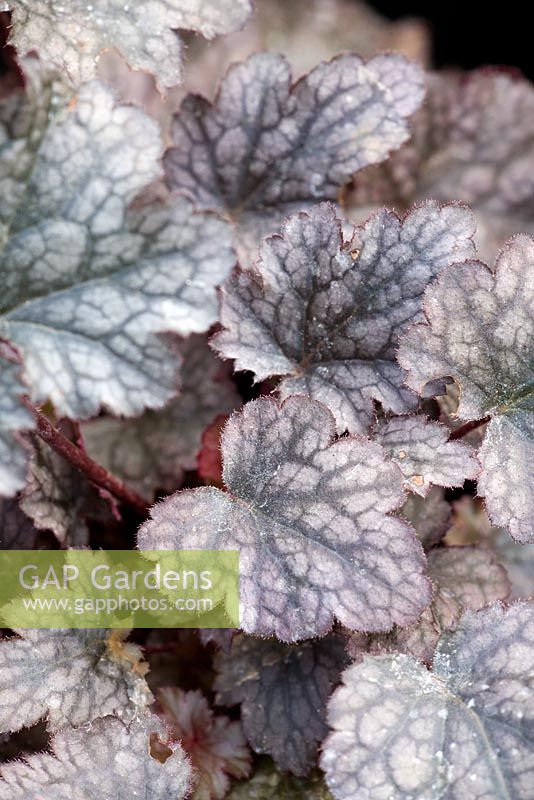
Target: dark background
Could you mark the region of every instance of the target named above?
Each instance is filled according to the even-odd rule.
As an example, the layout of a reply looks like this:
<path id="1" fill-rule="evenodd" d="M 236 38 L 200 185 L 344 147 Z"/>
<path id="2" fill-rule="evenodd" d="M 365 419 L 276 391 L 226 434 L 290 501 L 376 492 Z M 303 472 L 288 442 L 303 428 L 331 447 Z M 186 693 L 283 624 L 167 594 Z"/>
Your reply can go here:
<path id="1" fill-rule="evenodd" d="M 459 2 L 455 0 L 434 0 L 406 1 L 370 0 L 369 4 L 378 11 L 392 19 L 408 16 L 416 16 L 429 21 L 433 33 L 434 47 L 434 62 L 436 66 L 460 66 L 468 69 L 483 65 L 510 65 L 518 68 L 531 79 L 534 79 L 534 38 L 528 2 L 519 3 L 515 0 L 495 3 Z"/>

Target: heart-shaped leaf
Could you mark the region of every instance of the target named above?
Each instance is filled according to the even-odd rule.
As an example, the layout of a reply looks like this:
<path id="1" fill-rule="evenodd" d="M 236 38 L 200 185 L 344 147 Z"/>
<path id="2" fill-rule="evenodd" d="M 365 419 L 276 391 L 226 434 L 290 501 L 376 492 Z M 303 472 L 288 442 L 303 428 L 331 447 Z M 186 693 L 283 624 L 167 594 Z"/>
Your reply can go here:
<path id="1" fill-rule="evenodd" d="M 344 241 L 339 220 L 332 205 L 325 204 L 291 218 L 283 225 L 282 234 L 268 239 L 262 246 L 260 258 L 254 269 L 234 275 L 224 287 L 221 317 L 224 330 L 215 337 L 214 346 L 224 357 L 236 359 L 236 368 L 252 370 L 259 381 L 273 375 L 287 375 L 279 387 L 282 396 L 303 392 L 326 403 L 335 415 L 339 430 L 362 431 L 368 429 L 373 418 L 373 399 L 398 414 L 414 409 L 416 400 L 404 385 L 403 377 L 394 357 L 399 336 L 410 323 L 422 319 L 422 295 L 427 285 L 445 266 L 473 255 L 474 220 L 468 209 L 459 205 L 440 206 L 431 201 L 414 210 L 402 220 L 386 210 L 377 213 Z"/>
<path id="2" fill-rule="evenodd" d="M 419 106 L 424 95 L 422 74 L 419 68 L 399 54 L 377 56 L 366 64 L 356 55 L 346 54 L 319 65 L 292 87 L 290 67 L 281 55 L 256 53 L 243 63 L 232 66 L 223 80 L 213 107 L 203 98 L 192 95 L 187 97 L 173 121 L 173 146 L 165 156 L 167 181 L 171 188 L 187 193 L 199 207 L 224 212 L 237 224 L 238 236 L 245 258 L 254 252 L 261 237 L 276 231 L 285 216 L 323 200 L 336 200 L 341 187 L 362 167 L 382 161 L 409 137 L 407 119 Z"/>
<path id="3" fill-rule="evenodd" d="M 281 406 L 267 397 L 248 404 L 227 423 L 222 439 L 225 491 L 210 487 L 178 493 L 152 508 L 152 519 L 142 525 L 138 535 L 139 549 L 236 549 L 240 551 L 241 625 L 246 632 L 275 636 L 289 642 L 327 632 L 335 616 L 348 627 L 360 630 L 389 630 L 395 622 L 405 626 L 415 621 L 430 599 L 422 549 L 409 527 L 400 518 L 387 515 L 403 501 L 402 476 L 396 465 L 388 462 L 381 447 L 367 440 L 349 437 L 333 442 L 335 429 L 333 417 L 323 405 L 303 397 L 292 397 Z"/>
<path id="4" fill-rule="evenodd" d="M 0 730 L 12 732 L 33 724 L 45 716 L 50 730 L 85 724 L 99 717 L 114 713 L 129 721 L 153 699 L 143 677 L 148 667 L 139 663 L 141 652 L 136 645 L 123 642 L 123 630 L 115 634 L 105 630 L 30 630 L 18 631 L 20 638 L 11 638 L 0 643 Z"/>
<path id="5" fill-rule="evenodd" d="M 21 375 L 32 399 L 38 403 L 50 398 L 61 415 L 82 418 L 93 415 L 103 406 L 122 414 L 138 414 L 145 406 L 160 407 L 176 393 L 176 359 L 155 334 L 170 330 L 183 334 L 207 329 L 217 318 L 215 286 L 227 276 L 234 262 L 229 225 L 207 214 L 195 214 L 183 198 L 128 206 L 141 189 L 160 172 L 161 141 L 155 124 L 139 110 L 114 105 L 112 93 L 97 82 L 85 85 L 67 108 L 50 100 L 47 127 L 43 130 L 41 105 L 33 113 L 40 121 L 36 131 L 27 122 L 31 98 L 19 95 L 21 125 L 7 125 L 9 143 L 1 152 L 0 213 L 0 266 L 4 279 L 0 310 L 0 336 L 15 345 L 23 360 Z M 28 426 L 27 415 L 16 402 L 20 391 L 15 368 L 1 363 L 2 383 L 6 385 L 6 413 L 2 415 L 2 451 L 7 449 L 9 431 Z M 21 485 L 22 456 L 12 455 L 8 467 L 16 460 L 10 492 Z"/>

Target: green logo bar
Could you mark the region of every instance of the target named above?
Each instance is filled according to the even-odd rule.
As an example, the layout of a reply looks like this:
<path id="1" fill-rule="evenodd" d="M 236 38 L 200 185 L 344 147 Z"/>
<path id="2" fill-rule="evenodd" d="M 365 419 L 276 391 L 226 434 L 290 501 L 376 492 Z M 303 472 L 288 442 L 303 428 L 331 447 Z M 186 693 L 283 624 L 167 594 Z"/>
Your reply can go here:
<path id="1" fill-rule="evenodd" d="M 0 555 L 0 625 L 12 628 L 203 628 L 239 628 L 239 552 L 196 550 L 181 551 L 81 550 L 17 550 L 11 551 L 1 550 Z"/>

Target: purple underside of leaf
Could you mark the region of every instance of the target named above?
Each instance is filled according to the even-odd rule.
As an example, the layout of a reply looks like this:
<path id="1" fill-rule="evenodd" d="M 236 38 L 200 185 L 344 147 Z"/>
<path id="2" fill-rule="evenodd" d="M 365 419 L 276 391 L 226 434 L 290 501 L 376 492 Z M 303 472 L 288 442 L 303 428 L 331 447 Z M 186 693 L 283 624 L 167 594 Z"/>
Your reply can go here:
<path id="1" fill-rule="evenodd" d="M 430 587 L 424 575 L 424 555 L 411 529 L 401 519 L 389 515 L 403 500 L 402 479 L 399 469 L 387 460 L 380 446 L 352 436 L 332 443 L 334 428 L 332 416 L 323 405 L 303 397 L 293 397 L 280 406 L 267 397 L 248 404 L 228 422 L 222 440 L 226 492 L 211 487 L 178 493 L 152 508 L 152 517 L 139 531 L 138 544 L 141 549 L 236 549 L 240 551 L 241 625 L 246 632 L 276 636 L 285 641 L 294 641 L 329 631 L 335 616 L 350 628 L 362 630 L 389 630 L 395 622 L 405 624 L 415 621 L 430 599 Z"/>
<path id="2" fill-rule="evenodd" d="M 479 454 L 482 471 L 478 479 L 478 492 L 484 496 L 490 518 L 494 524 L 508 527 L 513 538 L 523 543 L 534 542 L 534 386 L 533 381 L 534 367 L 534 239 L 523 234 L 510 240 L 498 256 L 494 273 L 477 261 L 450 267 L 426 290 L 425 301 L 427 323 L 416 325 L 405 334 L 399 349 L 399 362 L 407 371 L 407 384 L 420 393 L 427 383 L 443 376 L 450 376 L 460 385 L 461 394 L 457 417 L 467 421 L 491 417 Z"/>
<path id="3" fill-rule="evenodd" d="M 222 356 L 235 359 L 235 368 L 253 370 L 258 381 L 277 374 L 286 375 L 279 387 L 282 397 L 303 392 L 325 403 L 333 411 L 339 431 L 367 431 L 373 419 L 373 400 L 377 400 L 397 414 L 415 409 L 416 399 L 405 387 L 403 374 L 396 362 L 395 353 L 399 335 L 412 323 L 422 319 L 422 296 L 427 285 L 444 267 L 473 255 L 474 220 L 468 209 L 458 205 L 441 206 L 429 201 L 415 209 L 402 220 L 385 209 L 374 215 L 345 241 L 333 206 L 325 204 L 286 220 L 281 234 L 264 241 L 255 269 L 235 274 L 223 287 L 221 313 L 222 330 L 211 342 Z"/>
<path id="4" fill-rule="evenodd" d="M 215 662 L 217 676 L 214 686 L 217 693 L 217 702 L 230 706 L 239 703 L 241 707 L 241 719 L 247 739 L 255 751 L 271 755 L 279 769 L 303 776 L 308 774 L 316 762 L 318 744 L 325 738 L 328 731 L 325 719 L 327 701 L 348 661 L 343 638 L 336 636 L 330 636 L 296 645 L 288 645 L 272 640 L 262 640 L 241 635 L 234 643 L 231 654 L 218 653 Z"/>
<path id="5" fill-rule="evenodd" d="M 420 105 L 424 92 L 421 71 L 399 54 L 378 56 L 365 64 L 357 55 L 345 54 L 318 66 L 292 87 L 290 67 L 283 57 L 275 54 L 255 54 L 243 63 L 232 66 L 223 80 L 213 106 L 202 97 L 188 96 L 173 121 L 173 146 L 165 156 L 165 169 L 169 186 L 189 195 L 199 207 L 223 211 L 236 222 L 242 251 L 246 259 L 253 252 L 262 237 L 275 231 L 288 214 L 326 199 L 336 199 L 340 189 L 356 171 L 369 164 L 379 162 L 406 140 L 409 134 L 407 119 Z"/>
<path id="6" fill-rule="evenodd" d="M 442 635 L 431 672 L 410 657 L 402 655 L 368 656 L 345 672 L 342 686 L 334 694 L 329 704 L 329 722 L 333 730 L 324 744 L 321 762 L 330 789 L 336 800 L 378 800 L 392 796 L 399 800 L 432 797 L 530 800 L 534 775 L 532 752 L 534 709 L 534 689 L 531 678 L 534 667 L 534 604 L 518 603 L 507 608 L 496 603 L 477 612 L 466 612 L 456 630 Z"/>

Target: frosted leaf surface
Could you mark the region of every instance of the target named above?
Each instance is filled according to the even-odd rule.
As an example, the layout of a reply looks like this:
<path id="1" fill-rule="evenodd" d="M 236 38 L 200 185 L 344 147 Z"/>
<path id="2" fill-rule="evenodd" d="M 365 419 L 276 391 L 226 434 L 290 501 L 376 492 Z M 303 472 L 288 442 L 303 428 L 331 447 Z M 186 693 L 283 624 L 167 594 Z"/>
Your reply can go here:
<path id="1" fill-rule="evenodd" d="M 153 73 L 161 86 L 172 86 L 182 80 L 182 45 L 174 29 L 195 30 L 207 38 L 237 30 L 243 25 L 251 11 L 251 0 L 137 0 L 131 4 L 118 0 L 93 0 L 93 4 L 80 0 L 62 0 L 61 5 L 51 0 L 8 0 L 7 7 L 12 13 L 11 42 L 22 54 L 35 49 L 41 57 L 60 68 L 76 83 L 94 78 L 97 60 L 104 49 L 116 48 L 133 68 Z"/>
<path id="2" fill-rule="evenodd" d="M 241 721 L 249 743 L 256 752 L 271 755 L 280 771 L 290 771 L 299 776 L 307 776 L 316 761 L 318 746 L 329 732 L 325 719 L 327 701 L 338 682 L 340 674 L 349 661 L 341 637 L 329 636 L 295 645 L 287 645 L 274 640 L 265 640 L 241 636 L 233 642 L 231 654 L 218 653 L 215 662 L 217 674 L 214 686 L 218 702 L 230 706 L 241 703 Z"/>
<path id="3" fill-rule="evenodd" d="M 292 87 L 290 66 L 282 56 L 262 53 L 230 68 L 222 82 L 214 104 L 198 96 L 188 95 L 172 123 L 173 147 L 166 153 L 165 168 L 169 186 L 189 195 L 199 207 L 224 212 L 236 223 L 243 253 L 252 253 L 262 237 L 277 230 L 282 220 L 291 213 L 323 200 L 335 200 L 342 186 L 362 167 L 382 161 L 409 137 L 407 119 L 421 104 L 424 92 L 421 69 L 400 55 L 379 56 L 365 64 L 357 55 L 345 54 L 319 65 Z"/>
<path id="4" fill-rule="evenodd" d="M 394 358 L 399 335 L 413 322 L 423 319 L 422 296 L 427 285 L 444 267 L 473 255 L 474 220 L 468 209 L 458 205 L 441 206 L 431 201 L 413 210 L 402 220 L 384 208 L 353 232 L 352 239 L 345 242 L 333 206 L 326 204 L 290 218 L 283 226 L 282 235 L 270 238 L 263 244 L 256 268 L 234 275 L 224 287 L 221 315 L 224 330 L 213 339 L 215 348 L 226 358 L 233 358 L 237 369 L 253 370 L 258 381 L 273 375 L 286 375 L 279 388 L 283 397 L 302 392 L 328 405 L 335 415 L 339 430 L 365 431 L 372 421 L 374 399 L 396 413 L 404 413 L 414 408 L 416 400 L 404 385 L 403 375 Z"/>
<path id="5" fill-rule="evenodd" d="M 182 198 L 128 207 L 140 190 L 160 173 L 161 141 L 155 124 L 137 109 L 115 106 L 111 92 L 97 82 L 84 85 L 74 102 L 53 114 L 26 167 L 15 208 L 0 195 L 0 213 L 7 229 L 0 258 L 4 279 L 0 311 L 0 335 L 15 344 L 23 359 L 22 376 L 35 403 L 50 399 L 60 414 L 81 418 L 95 415 L 103 405 L 115 413 L 136 414 L 147 406 L 160 407 L 176 393 L 176 359 L 156 334 L 169 330 L 183 335 L 205 330 L 218 318 L 215 286 L 226 278 L 234 262 L 229 225 L 211 215 L 194 213 L 189 203 Z"/>
<path id="6" fill-rule="evenodd" d="M 133 648 L 133 655 L 140 657 L 140 650 L 134 645 L 116 646 L 117 637 L 105 630 L 30 630 L 18 631 L 20 638 L 10 638 L 0 642 L 0 729 L 11 732 L 31 725 L 46 716 L 49 730 L 85 724 L 99 717 L 115 714 L 128 721 L 145 708 L 152 698 L 143 676 L 147 667 L 123 656 L 126 647 Z"/>
<path id="7" fill-rule="evenodd" d="M 336 616 L 345 626 L 361 630 L 387 630 L 396 622 L 405 625 L 415 621 L 429 600 L 429 587 L 425 575 L 422 548 L 405 522 L 387 514 L 402 503 L 401 473 L 395 465 L 387 461 L 381 447 L 367 440 L 349 437 L 333 442 L 334 421 L 325 406 L 303 397 L 293 397 L 280 406 L 268 397 L 252 402 L 230 418 L 222 437 L 225 491 L 209 487 L 178 493 L 152 508 L 151 517 L 140 529 L 137 542 L 140 549 L 236 549 L 240 551 L 241 625 L 248 634 L 275 635 L 288 642 L 327 632 Z"/>
<path id="8" fill-rule="evenodd" d="M 21 400 L 27 389 L 20 381 L 20 364 L 8 357 L 8 354 L 3 352 L 2 344 L 0 339 L 0 495 L 10 497 L 23 487 L 26 477 L 27 466 L 29 453 L 20 436 L 20 432 L 32 429 L 35 425 L 34 419 L 27 409 L 23 406 Z"/>
<path id="9" fill-rule="evenodd" d="M 333 730 L 324 744 L 321 766 L 325 770 L 329 787 L 336 800 L 380 800 L 392 796 L 399 800 L 463 800 L 468 797 L 480 800 L 530 800 L 534 775 L 534 762 L 532 746 L 534 719 L 534 617 L 533 604 L 519 603 L 507 609 L 497 604 L 477 612 L 466 612 L 455 632 L 442 635 L 431 672 L 408 656 L 367 656 L 362 663 L 350 667 L 343 675 L 344 685 L 335 692 L 329 704 L 329 722 Z"/>
<path id="10" fill-rule="evenodd" d="M 155 733 L 165 739 L 165 734 L 158 719 L 144 713 L 128 725 L 113 716 L 98 720 L 89 727 L 63 731 L 54 736 L 51 743 L 51 753 L 43 753 L 27 756 L 25 760 L 8 763 L 1 768 L 0 800 L 114 800 L 131 800 L 132 796 L 148 797 L 152 800 L 183 800 L 187 794 L 191 770 L 178 743 L 167 744 L 170 754 L 164 764 L 152 757 L 150 750 L 150 734 Z"/>
<path id="11" fill-rule="evenodd" d="M 478 479 L 478 491 L 485 499 L 492 524 L 508 527 L 514 539 L 523 542 L 533 542 L 532 520 L 534 511 L 534 239 L 524 234 L 510 240 L 499 255 L 494 273 L 477 261 L 455 266 L 444 272 L 425 294 L 426 323 L 413 326 L 400 343 L 399 362 L 408 371 L 407 382 L 414 391 L 424 392 L 427 383 L 446 376 L 454 378 L 462 389 L 457 415 L 465 421 L 491 417 L 478 456 L 483 469 Z"/>

